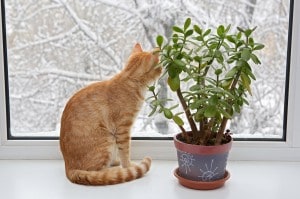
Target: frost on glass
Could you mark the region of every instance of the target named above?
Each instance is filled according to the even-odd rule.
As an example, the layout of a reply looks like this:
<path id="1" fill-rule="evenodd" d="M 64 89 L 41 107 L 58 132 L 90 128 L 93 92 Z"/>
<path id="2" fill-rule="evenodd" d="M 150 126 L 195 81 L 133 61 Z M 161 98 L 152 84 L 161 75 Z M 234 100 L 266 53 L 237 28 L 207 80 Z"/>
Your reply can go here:
<path id="1" fill-rule="evenodd" d="M 214 28 L 220 24 L 253 28 L 258 25 L 255 37 L 266 46 L 260 56 L 263 64 L 255 69 L 257 80 L 253 86 L 253 96 L 250 101 L 250 106 L 244 108 L 242 115 L 236 116 L 229 126 L 235 136 L 242 137 L 282 137 L 284 102 L 286 60 L 289 14 L 289 0 L 283 0 L 179 0 L 121 0 L 117 1 L 97 0 L 74 1 L 68 0 L 5 0 L 8 55 L 11 129 L 12 135 L 43 135 L 58 136 L 61 113 L 67 100 L 75 91 L 92 82 L 107 79 L 121 70 L 134 44 L 139 41 L 147 51 L 155 46 L 155 39 L 158 34 L 163 34 L 167 39 L 171 34 L 170 29 L 175 24 L 181 25 L 186 17 L 191 17 L 192 21 L 206 28 Z M 179 131 L 174 125 L 162 117 L 156 116 L 151 118 L 147 116 L 152 109 L 145 103 L 133 129 L 132 136 L 171 136 Z M 170 95 L 166 90 L 164 79 L 158 83 L 163 95 Z"/>

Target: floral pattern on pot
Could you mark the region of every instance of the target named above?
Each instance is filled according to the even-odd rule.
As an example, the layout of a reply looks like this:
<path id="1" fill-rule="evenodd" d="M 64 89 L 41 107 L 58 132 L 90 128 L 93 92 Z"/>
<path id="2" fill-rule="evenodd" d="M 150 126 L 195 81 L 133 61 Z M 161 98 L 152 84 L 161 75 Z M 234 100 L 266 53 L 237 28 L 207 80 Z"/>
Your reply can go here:
<path id="1" fill-rule="evenodd" d="M 225 173 L 228 155 L 228 152 L 221 154 L 212 154 L 208 155 L 198 154 L 193 154 L 177 150 L 179 168 L 179 172 L 182 177 L 192 180 L 199 181 L 214 181 L 223 178 Z"/>

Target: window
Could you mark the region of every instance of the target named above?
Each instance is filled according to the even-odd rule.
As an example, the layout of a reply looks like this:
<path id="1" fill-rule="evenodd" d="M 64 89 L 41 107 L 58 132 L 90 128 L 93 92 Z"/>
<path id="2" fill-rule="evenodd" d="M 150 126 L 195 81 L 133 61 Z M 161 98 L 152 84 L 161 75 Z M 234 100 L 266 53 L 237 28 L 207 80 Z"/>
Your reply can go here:
<path id="1" fill-rule="evenodd" d="M 170 36 L 169 29 L 175 24 L 181 24 L 186 16 L 191 16 L 195 22 L 205 27 L 214 27 L 221 23 L 244 27 L 251 27 L 258 26 L 257 37 L 261 42 L 267 44 L 262 56 L 262 66 L 256 68 L 257 80 L 254 85 L 254 94 L 249 107 L 244 107 L 242 116 L 236 116 L 231 123 L 232 132 L 236 132 L 235 137 L 242 137 L 283 138 L 286 66 L 288 44 L 289 16 L 289 1 L 259 1 L 253 0 L 239 1 L 235 0 L 227 1 L 131 1 L 110 2 L 104 1 L 39 1 L 32 0 L 20 1 L 6 0 L 5 5 L 6 33 L 9 101 L 10 135 L 14 137 L 39 136 L 59 136 L 60 115 L 68 98 L 77 90 L 93 81 L 105 79 L 121 70 L 133 45 L 137 41 L 141 42 L 146 50 L 155 47 L 155 36 L 159 34 Z M 148 118 L 149 107 L 146 103 L 138 118 L 133 130 L 133 137 L 145 137 L 172 136 L 171 134 L 178 131 L 176 126 L 163 118 L 156 117 Z M 161 81 L 161 88 L 165 89 L 165 82 Z"/>
<path id="2" fill-rule="evenodd" d="M 287 128 L 287 142 L 274 144 L 281 147 L 298 146 L 296 128 L 296 120 L 299 108 L 295 101 L 299 98 L 296 75 L 300 72 L 295 67 L 300 60 L 296 56 L 299 33 L 299 25 L 295 22 L 299 19 L 294 12 L 294 17 L 290 19 L 290 4 L 292 8 L 295 1 L 281 0 L 277 1 L 245 0 L 217 1 L 123 1 L 119 3 L 104 1 L 68 1 L 64 0 L 52 1 L 43 0 L 39 1 L 32 0 L 20 1 L 7 0 L 1 1 L 2 13 L 2 19 L 6 22 L 2 27 L 2 35 L 7 40 L 3 44 L 2 54 L 8 56 L 1 60 L 5 65 L 1 64 L 0 73 L 0 101 L 1 105 L 0 128 L 2 145 L 6 146 L 24 144 L 30 148 L 39 147 L 46 149 L 56 147 L 57 142 L 22 142 L 10 142 L 5 132 L 9 131 L 14 138 L 20 136 L 25 138 L 58 136 L 59 122 L 60 115 L 67 99 L 78 89 L 91 82 L 106 78 L 121 70 L 123 62 L 127 57 L 133 44 L 137 41 L 141 42 L 146 50 L 152 48 L 156 34 L 163 34 L 167 35 L 171 34 L 167 30 L 174 24 L 179 24 L 188 16 L 192 16 L 194 21 L 206 27 L 212 27 L 220 23 L 231 24 L 235 26 L 258 26 L 257 35 L 262 43 L 266 43 L 268 47 L 264 51 L 263 65 L 257 68 L 258 80 L 254 88 L 254 95 L 251 107 L 247 107 L 242 117 L 237 118 L 231 125 L 236 128 L 235 132 L 243 132 L 236 137 L 259 138 L 284 138 L 283 129 Z M 158 125 L 155 119 L 146 117 L 149 112 L 146 107 L 141 113 L 133 132 L 134 137 L 148 136 L 149 132 L 156 132 L 158 126 L 166 126 L 166 124 Z M 285 82 L 285 77 L 289 75 L 286 69 L 289 54 L 288 41 L 289 28 L 292 24 L 294 18 L 293 29 L 293 37 L 291 53 L 291 74 L 289 82 Z M 156 151 L 171 146 L 169 142 L 157 141 Z M 144 141 L 135 141 L 133 147 L 144 147 Z M 237 129 L 236 121 L 244 121 L 241 126 L 246 131 Z M 257 144 L 260 146 L 274 147 L 273 142 Z M 256 141 L 248 144 L 237 143 L 238 146 L 256 145 Z M 172 136 L 160 133 L 152 136 Z M 285 91 L 285 86 L 289 86 L 289 93 Z M 9 76 L 4 81 L 4 74 Z M 172 126 L 167 127 L 172 133 Z M 295 2 L 295 8 L 300 6 Z M 254 120 L 253 124 L 247 123 Z M 291 98 L 285 98 L 288 94 Z M 285 106 L 289 101 L 289 107 Z M 57 154 L 56 150 L 53 155 Z"/>

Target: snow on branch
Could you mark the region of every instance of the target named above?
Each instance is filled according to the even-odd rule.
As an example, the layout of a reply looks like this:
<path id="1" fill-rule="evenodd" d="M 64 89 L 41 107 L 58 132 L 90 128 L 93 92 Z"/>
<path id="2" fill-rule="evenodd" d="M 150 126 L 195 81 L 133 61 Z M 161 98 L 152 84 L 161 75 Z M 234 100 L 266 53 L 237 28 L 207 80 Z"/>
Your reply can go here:
<path id="1" fill-rule="evenodd" d="M 41 45 L 55 41 L 60 40 L 67 37 L 71 35 L 79 29 L 77 28 L 79 27 L 75 26 L 68 31 L 61 34 L 56 35 L 51 37 L 45 38 L 47 39 L 42 39 L 34 42 L 30 42 L 24 45 L 21 45 L 13 48 L 9 48 L 9 51 L 14 51 L 21 50 L 35 46 L 40 45 Z"/>
<path id="2" fill-rule="evenodd" d="M 83 33 L 100 47 L 111 60 L 113 60 L 116 65 L 121 68 L 122 64 L 121 60 L 119 59 L 112 49 L 111 49 L 107 46 L 102 43 L 104 43 L 99 35 L 98 37 L 97 34 L 92 31 L 88 26 L 84 24 L 82 20 L 78 17 L 74 10 L 63 0 L 59 0 L 61 3 L 66 9 L 70 15 L 73 19 L 76 24 L 78 25 L 80 30 L 84 32 Z"/>

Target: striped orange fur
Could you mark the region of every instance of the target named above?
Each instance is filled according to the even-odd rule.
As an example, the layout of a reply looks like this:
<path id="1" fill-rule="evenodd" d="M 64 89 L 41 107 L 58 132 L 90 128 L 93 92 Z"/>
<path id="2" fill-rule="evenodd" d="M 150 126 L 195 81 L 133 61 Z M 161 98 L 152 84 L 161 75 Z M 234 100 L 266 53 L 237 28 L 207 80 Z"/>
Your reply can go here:
<path id="1" fill-rule="evenodd" d="M 133 180 L 141 177 L 148 171 L 151 165 L 151 158 L 145 157 L 139 164 L 133 163 L 130 159 L 130 130 L 137 114 L 140 109 L 144 99 L 144 94 L 149 84 L 159 77 L 161 73 L 161 67 L 157 67 L 158 61 L 158 55 L 154 50 L 151 52 L 144 52 L 139 44 L 136 44 L 130 56 L 126 65 L 122 71 L 109 80 L 95 83 L 88 86 L 82 89 L 73 95 L 66 105 L 61 119 L 60 142 L 61 149 L 65 163 L 66 174 L 69 180 L 74 183 L 89 185 L 104 185 L 121 183 Z"/>

